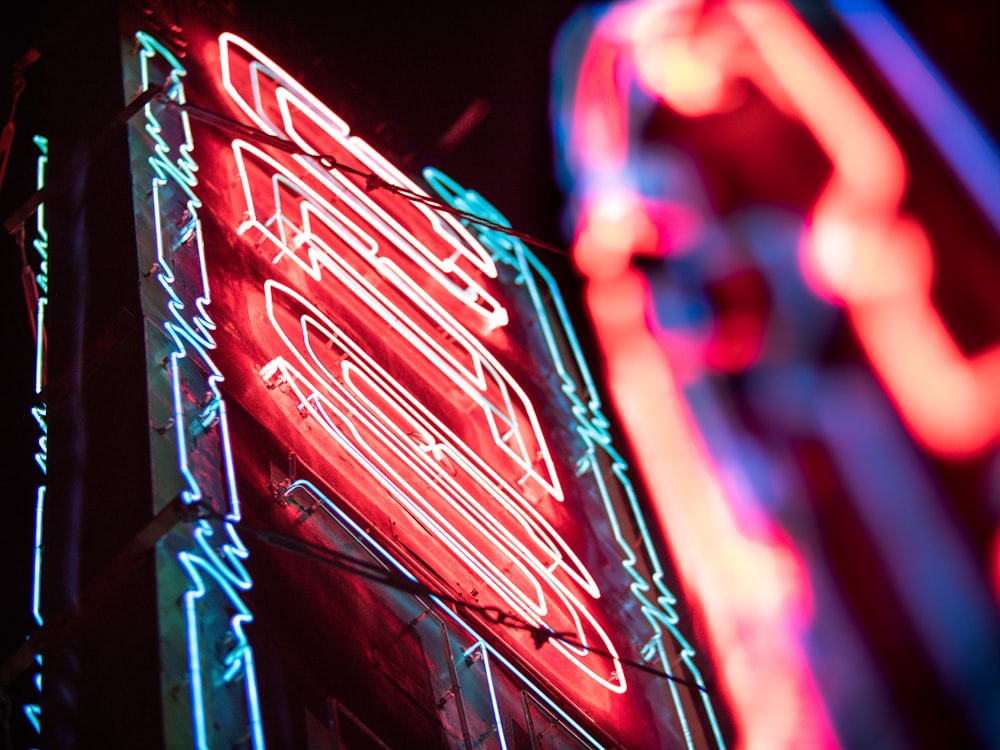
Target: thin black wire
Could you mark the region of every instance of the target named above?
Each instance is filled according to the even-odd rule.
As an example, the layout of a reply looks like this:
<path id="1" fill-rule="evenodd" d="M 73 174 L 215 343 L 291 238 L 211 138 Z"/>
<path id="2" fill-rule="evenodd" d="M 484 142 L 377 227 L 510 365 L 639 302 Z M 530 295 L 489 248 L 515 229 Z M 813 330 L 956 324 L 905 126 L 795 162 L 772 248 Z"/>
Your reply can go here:
<path id="1" fill-rule="evenodd" d="M 562 633 L 533 625 L 517 615 L 492 606 L 474 605 L 404 576 L 392 573 L 381 566 L 358 559 L 334 550 L 240 523 L 239 530 L 247 532 L 264 542 L 372 581 L 417 596 L 427 596 L 477 614 L 493 624 L 529 632 L 537 650 L 552 638 L 609 659 L 616 659 L 624 665 L 706 694 L 713 694 L 708 688 L 689 680 L 672 675 L 639 662 L 625 659 L 581 643 L 568 632 Z M 161 100 L 169 106 L 180 108 L 200 121 L 281 150 L 289 154 L 314 158 L 328 169 L 337 169 L 364 179 L 366 192 L 382 189 L 415 203 L 420 203 L 451 214 L 472 224 L 488 228 L 519 239 L 530 245 L 566 256 L 565 250 L 528 234 L 470 212 L 458 209 L 444 202 L 391 183 L 371 172 L 366 172 L 339 161 L 333 155 L 304 152 L 293 142 L 265 132 L 188 102 L 181 103 L 161 95 Z"/>
<path id="2" fill-rule="evenodd" d="M 526 233 L 518 231 L 509 226 L 454 207 L 445 202 L 389 182 L 376 174 L 353 167 L 340 161 L 330 154 L 304 152 L 294 142 L 268 133 L 189 102 L 179 102 L 162 95 L 159 99 L 169 106 L 184 110 L 192 117 L 205 123 L 273 147 L 293 155 L 311 157 L 318 160 L 324 167 L 355 175 L 364 179 L 366 192 L 382 189 L 395 194 L 414 203 L 420 203 L 451 214 L 472 224 L 491 229 L 521 240 L 532 246 L 569 257 L 569 253 L 564 249 Z"/>
<path id="3" fill-rule="evenodd" d="M 492 624 L 529 632 L 537 650 L 552 638 L 566 644 L 612 660 L 616 659 L 622 664 L 646 673 L 709 695 L 714 695 L 708 688 L 690 680 L 672 675 L 639 662 L 626 659 L 582 643 L 569 632 L 560 632 L 533 625 L 517 615 L 494 606 L 474 605 L 405 576 L 388 571 L 384 567 L 323 546 L 310 543 L 272 531 L 258 528 L 240 522 L 237 527 L 242 532 L 246 532 L 263 542 L 346 572 L 415 596 L 432 597 L 440 601 L 479 615 Z M 222 521 L 222 516 L 201 506 L 198 510 L 198 517 L 211 517 Z"/>

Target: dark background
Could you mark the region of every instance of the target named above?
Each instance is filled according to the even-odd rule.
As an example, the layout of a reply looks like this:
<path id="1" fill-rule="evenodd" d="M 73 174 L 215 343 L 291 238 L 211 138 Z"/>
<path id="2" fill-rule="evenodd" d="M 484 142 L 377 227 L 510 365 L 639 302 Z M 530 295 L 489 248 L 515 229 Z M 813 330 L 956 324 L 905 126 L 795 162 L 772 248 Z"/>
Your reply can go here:
<path id="1" fill-rule="evenodd" d="M 511 0 L 489 3 L 304 3 L 288 0 L 274 4 L 232 1 L 222 4 L 235 13 L 257 13 L 279 38 L 295 40 L 296 60 L 310 61 L 298 72 L 322 99 L 350 102 L 354 130 L 391 154 L 405 154 L 401 166 L 412 171 L 431 164 L 479 192 L 506 214 L 515 228 L 561 246 L 567 242 L 560 228 L 561 195 L 553 176 L 552 142 L 548 114 L 550 83 L 549 51 L 560 25 L 581 3 L 565 0 Z M 0 416 L 6 438 L 0 463 L 6 483 L 0 495 L 0 659 L 15 649 L 31 631 L 30 590 L 34 488 L 42 479 L 33 460 L 40 432 L 29 411 L 34 402 L 30 318 L 20 282 L 22 264 L 16 243 L 5 231 L 0 242 L 0 284 L 4 361 L 0 369 Z M 1000 67 L 1000 4 L 974 0 L 898 2 L 890 4 L 992 135 L 1000 134 L 1000 99 L 996 95 L 995 77 Z M 14 119 L 12 153 L 0 190 L 0 215 L 5 220 L 33 191 L 35 150 L 30 141 L 41 125 L 34 65 L 25 70 L 26 88 L 12 113 L 13 74 L 31 47 L 45 55 L 72 29 L 65 19 L 91 3 L 33 2 L 8 10 L 0 24 L 0 117 Z M 577 278 L 565 257 L 538 251 L 562 277 L 572 304 Z M 480 120 L 458 141 L 445 138 L 454 124 L 468 111 L 480 112 Z M 812 4 L 800 1 L 794 4 L 807 13 Z M 78 76 L 90 74 L 82 60 Z M 74 117 L 68 110 L 47 116 Z M 586 321 L 577 323 L 585 337 Z"/>

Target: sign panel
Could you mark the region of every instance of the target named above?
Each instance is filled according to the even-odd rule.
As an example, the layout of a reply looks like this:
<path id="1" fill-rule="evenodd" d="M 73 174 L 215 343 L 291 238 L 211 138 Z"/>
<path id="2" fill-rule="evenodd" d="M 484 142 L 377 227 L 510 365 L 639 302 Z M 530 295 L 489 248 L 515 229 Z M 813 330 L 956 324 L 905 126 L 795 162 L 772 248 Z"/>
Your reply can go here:
<path id="1" fill-rule="evenodd" d="M 723 747 L 727 741 L 725 722 L 668 567 L 662 560 L 555 279 L 486 199 L 433 168 L 407 175 L 255 42 L 205 18 L 182 29 L 126 14 L 126 93 L 162 88 L 130 132 L 148 350 L 155 492 L 160 505 L 179 495 L 191 511 L 189 523 L 158 546 L 166 712 L 175 743 L 209 747 L 239 736 L 255 748 L 266 745 L 279 691 L 257 670 L 261 652 L 286 681 L 295 674 L 303 706 L 329 700 L 343 715 L 356 716 L 371 681 L 388 680 L 446 729 L 441 746 L 517 746 L 514 737 L 540 722 L 559 727 L 567 747 Z M 465 688 L 451 656 L 436 657 L 422 619 L 429 615 L 444 634 L 441 648 L 483 665 L 485 680 Z M 411 651 L 391 625 L 418 599 L 427 605 L 401 632 L 421 634 Z M 451 687 L 424 702 L 423 669 L 433 694 L 441 664 Z M 383 706 L 384 724 L 407 709 Z"/>

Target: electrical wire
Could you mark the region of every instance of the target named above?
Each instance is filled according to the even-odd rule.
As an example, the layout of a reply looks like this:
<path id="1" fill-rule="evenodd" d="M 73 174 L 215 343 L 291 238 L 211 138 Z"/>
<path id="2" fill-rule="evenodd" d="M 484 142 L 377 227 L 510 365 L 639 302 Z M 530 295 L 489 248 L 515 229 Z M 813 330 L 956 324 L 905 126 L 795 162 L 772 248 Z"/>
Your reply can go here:
<path id="1" fill-rule="evenodd" d="M 161 93 L 159 100 L 167 106 L 183 110 L 191 117 L 204 123 L 278 149 L 293 155 L 314 158 L 328 169 L 335 169 L 364 179 L 366 193 L 379 189 L 395 194 L 414 203 L 419 203 L 450 214 L 469 223 L 499 232 L 521 240 L 531 246 L 568 257 L 569 253 L 565 249 L 521 231 L 471 212 L 462 210 L 426 194 L 417 192 L 389 182 L 375 173 L 362 170 L 340 161 L 332 155 L 306 152 L 292 141 L 276 136 L 189 102 L 179 102 Z"/>
<path id="2" fill-rule="evenodd" d="M 529 632 L 536 649 L 540 649 L 550 640 L 558 640 L 568 645 L 608 659 L 616 659 L 623 665 L 709 695 L 714 695 L 713 691 L 691 680 L 675 676 L 640 662 L 623 658 L 580 642 L 570 632 L 560 632 L 531 624 L 518 615 L 494 606 L 478 605 L 433 588 L 412 578 L 389 571 L 382 565 L 359 559 L 345 553 L 276 532 L 248 525 L 240 521 L 238 529 L 266 544 L 276 547 L 348 573 L 414 596 L 428 597 L 477 615 L 494 625 Z M 188 507 L 194 513 L 190 518 L 211 518 L 225 520 L 222 516 L 204 506 Z"/>

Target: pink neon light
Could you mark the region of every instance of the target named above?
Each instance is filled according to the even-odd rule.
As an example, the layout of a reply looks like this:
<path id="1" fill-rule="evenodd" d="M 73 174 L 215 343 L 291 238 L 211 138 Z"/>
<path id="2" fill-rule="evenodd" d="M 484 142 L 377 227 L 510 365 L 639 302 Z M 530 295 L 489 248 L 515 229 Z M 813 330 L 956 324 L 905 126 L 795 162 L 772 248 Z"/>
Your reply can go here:
<path id="1" fill-rule="evenodd" d="M 691 596 L 701 604 L 744 748 L 833 748 L 838 744 L 801 646 L 801 636 L 810 615 L 811 597 L 805 565 L 775 527 L 744 529 L 700 439 L 698 431 L 679 391 L 678 372 L 650 334 L 645 317 L 646 288 L 642 277 L 627 266 L 633 256 L 648 252 L 666 238 L 653 236 L 641 213 L 647 209 L 625 170 L 630 137 L 628 81 L 633 80 L 681 112 L 704 111 L 727 102 L 729 71 L 721 62 L 743 65 L 734 42 L 744 35 L 725 4 L 711 6 L 726 21 L 714 26 L 703 17 L 692 23 L 699 3 L 639 2 L 612 8 L 601 21 L 583 57 L 568 155 L 583 176 L 584 201 L 574 251 L 578 267 L 588 276 L 587 301 L 605 355 L 614 400 L 630 432 L 631 442 L 652 494 L 657 514 Z M 684 77 L 665 75 L 658 65 L 682 55 L 688 58 Z M 837 142 L 841 135 L 831 128 L 824 136 Z M 792 17 L 781 5 L 776 11 Z"/>
<path id="2" fill-rule="evenodd" d="M 266 383 L 295 395 L 293 404 L 323 430 L 323 438 L 375 478 L 389 497 L 445 546 L 451 556 L 490 587 L 502 605 L 531 624 L 569 635 L 579 646 L 556 639 L 549 643 L 595 684 L 618 694 L 626 691 L 626 680 L 613 642 L 591 609 L 600 592 L 593 575 L 537 508 L 564 498 L 545 437 L 526 391 L 478 339 L 481 334 L 507 324 L 507 312 L 477 279 L 497 275 L 488 252 L 450 216 L 379 191 L 367 192 L 354 175 L 307 156 L 273 153 L 237 139 L 231 144 L 248 213 L 238 232 L 256 234 L 273 249 L 274 277 L 263 280 L 262 299 L 270 335 L 281 343 L 259 371 Z M 304 153 L 332 155 L 338 163 L 373 172 L 416 193 L 421 190 L 363 141 L 350 135 L 346 124 L 252 45 L 230 34 L 220 36 L 224 85 L 231 98 L 260 129 L 298 143 Z M 432 411 L 420 395 L 424 389 L 451 394 L 449 408 Z M 320 284 L 340 314 L 321 308 L 301 290 Z M 373 356 L 362 338 L 374 336 L 391 356 L 390 363 Z"/>
<path id="3" fill-rule="evenodd" d="M 817 747 L 836 743 L 802 656 L 793 645 L 796 618 L 805 616 L 809 594 L 802 564 L 782 539 L 750 540 L 738 525 L 677 392 L 678 370 L 649 336 L 640 302 L 646 296 L 640 280 L 627 270 L 632 257 L 669 244 L 643 216 L 649 204 L 629 186 L 626 159 L 630 136 L 628 84 L 631 80 L 682 115 L 697 116 L 724 111 L 745 81 L 755 84 L 784 113 L 803 122 L 831 161 L 832 173 L 810 217 L 811 232 L 800 259 L 816 290 L 845 304 L 868 357 L 916 438 L 932 451 L 955 457 L 974 455 L 994 444 L 1000 433 L 1000 346 L 972 358 L 961 352 L 929 297 L 934 269 L 930 243 L 921 225 L 899 213 L 908 174 L 898 146 L 860 95 L 788 6 L 771 0 L 734 0 L 701 8 L 701 3 L 634 2 L 607 13 L 582 61 L 569 150 L 587 181 L 574 251 L 578 268 L 589 277 L 588 302 L 607 358 L 615 400 L 624 417 L 689 590 L 702 601 L 746 747 Z M 767 652 L 767 663 L 755 664 L 754 655 Z"/>
<path id="4" fill-rule="evenodd" d="M 727 89 L 742 80 L 753 82 L 780 108 L 807 126 L 832 162 L 834 170 L 811 216 L 812 233 L 802 255 L 803 268 L 819 292 L 845 304 L 865 351 L 915 437 L 930 450 L 953 457 L 976 455 L 1000 439 L 1000 432 L 1000 345 L 970 358 L 960 350 L 929 296 L 933 265 L 925 240 L 899 212 L 908 173 L 897 145 L 865 101 L 792 11 L 780 2 L 735 0 L 712 7 L 696 26 L 692 21 L 700 4 L 637 3 L 623 7 L 602 23 L 603 33 L 631 57 L 635 79 L 651 93 L 682 114 L 700 115 L 725 110 Z M 589 49 L 581 68 L 580 102 L 573 151 L 585 155 L 592 171 L 610 176 L 624 164 L 628 122 L 622 91 L 624 75 L 609 45 Z M 603 264 L 588 234 L 580 243 L 577 264 L 584 274 L 609 273 L 623 264 L 621 252 L 606 252 Z M 589 211 L 604 211 L 602 199 L 589 205 Z M 752 42 L 753 55 L 737 43 Z M 592 105 L 603 100 L 604 109 Z"/>
<path id="5" fill-rule="evenodd" d="M 789 542 L 756 526 L 752 537 L 742 526 L 701 442 L 697 428 L 680 394 L 675 368 L 649 333 L 644 314 L 645 283 L 637 272 L 628 272 L 615 280 L 590 283 L 586 297 L 606 359 L 616 405 L 630 431 L 630 439 L 654 501 L 657 516 L 680 567 L 689 596 L 699 601 L 706 615 L 713 647 L 741 732 L 741 747 L 748 749 L 835 748 L 836 744 L 817 689 L 809 673 L 799 640 L 812 605 L 804 566 Z"/>
<path id="6" fill-rule="evenodd" d="M 891 136 L 849 81 L 796 17 L 778 2 L 738 2 L 730 3 L 731 12 L 759 53 L 763 69 L 742 71 L 770 94 L 786 101 L 791 112 L 808 127 L 833 163 L 833 172 L 812 213 L 810 238 L 803 250 L 802 264 L 815 287 L 846 305 L 859 338 L 874 367 L 915 437 L 930 450 L 951 457 L 973 456 L 992 445 L 1000 435 L 1000 345 L 972 358 L 962 353 L 930 298 L 933 261 L 928 239 L 920 225 L 900 213 L 907 176 L 903 157 Z"/>

